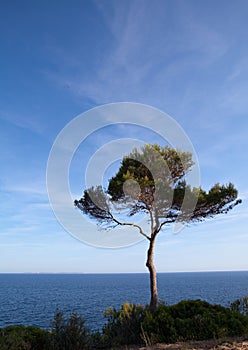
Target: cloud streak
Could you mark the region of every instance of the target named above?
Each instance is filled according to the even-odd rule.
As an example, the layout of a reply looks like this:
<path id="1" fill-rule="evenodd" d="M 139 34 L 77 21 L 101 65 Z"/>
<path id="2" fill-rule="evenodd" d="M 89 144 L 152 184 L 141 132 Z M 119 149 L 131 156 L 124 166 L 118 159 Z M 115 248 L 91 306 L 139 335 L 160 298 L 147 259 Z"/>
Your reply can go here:
<path id="1" fill-rule="evenodd" d="M 73 92 L 79 96 L 87 97 L 99 104 L 119 100 L 142 100 L 151 101 L 151 95 L 147 88 L 147 82 L 151 89 L 157 92 L 158 99 L 152 99 L 156 102 L 166 96 L 172 98 L 175 83 L 177 84 L 181 78 L 190 73 L 196 74 L 213 64 L 226 54 L 230 47 L 228 40 L 223 34 L 199 19 L 199 13 L 193 8 L 192 4 L 186 5 L 180 5 L 176 2 L 176 16 L 168 3 L 159 1 L 152 5 L 148 2 L 132 1 L 121 4 L 113 2 L 109 6 L 105 6 L 100 2 L 95 2 L 112 39 L 106 47 L 102 55 L 101 65 L 95 67 L 95 72 L 87 77 L 81 72 L 76 77 L 70 73 L 71 69 L 67 64 L 68 71 L 64 76 L 53 74 L 54 81 L 61 85 L 69 85 Z M 62 55 L 61 62 L 65 62 Z"/>

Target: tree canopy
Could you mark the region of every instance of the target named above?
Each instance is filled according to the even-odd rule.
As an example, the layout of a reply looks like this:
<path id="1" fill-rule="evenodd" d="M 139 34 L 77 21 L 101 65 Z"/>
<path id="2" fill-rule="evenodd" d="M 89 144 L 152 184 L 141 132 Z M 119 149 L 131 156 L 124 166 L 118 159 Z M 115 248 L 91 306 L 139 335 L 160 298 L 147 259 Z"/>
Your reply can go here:
<path id="1" fill-rule="evenodd" d="M 152 145 L 147 144 L 140 151 L 136 148 L 128 155 L 123 158 L 121 165 L 116 175 L 109 180 L 109 184 L 106 191 L 100 186 L 93 187 L 85 190 L 82 198 L 73 203 L 86 214 L 93 218 L 98 219 L 100 223 L 113 221 L 117 224 L 123 224 L 113 217 L 113 204 L 118 211 L 129 208 L 128 216 L 132 216 L 141 211 L 148 213 L 158 223 L 163 226 L 168 223 L 173 223 L 177 218 L 179 214 L 187 214 L 186 209 L 184 213 L 181 212 L 181 208 L 184 197 L 187 193 L 188 198 L 196 202 L 195 208 L 191 214 L 191 220 L 201 220 L 222 213 L 226 213 L 241 201 L 237 199 L 238 191 L 231 182 L 226 185 L 215 184 L 208 192 L 200 188 L 191 188 L 184 178 L 190 171 L 193 164 L 191 153 L 173 149 L 167 146 L 163 147 L 156 144 Z"/>

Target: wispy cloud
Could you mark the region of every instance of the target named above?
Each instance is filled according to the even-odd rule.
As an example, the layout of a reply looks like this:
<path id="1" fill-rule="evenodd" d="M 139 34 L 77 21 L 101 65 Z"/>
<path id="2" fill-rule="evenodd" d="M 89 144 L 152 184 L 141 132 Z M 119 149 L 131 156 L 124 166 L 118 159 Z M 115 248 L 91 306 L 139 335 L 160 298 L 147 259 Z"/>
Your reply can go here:
<path id="1" fill-rule="evenodd" d="M 44 230 L 48 230 L 53 227 L 56 221 L 52 214 L 52 212 L 48 200 L 46 189 L 40 182 L 35 183 L 24 183 L 15 181 L 17 183 L 5 182 L 1 187 L 1 194 L 4 199 L 4 203 L 1 203 L 1 214 L 3 215 L 2 220 L 1 237 L 6 236 L 6 237 L 17 236 L 23 237 L 39 234 L 42 226 Z"/>
<path id="2" fill-rule="evenodd" d="M 32 183 L 33 184 L 19 184 L 9 185 L 3 188 L 2 189 L 7 192 L 15 194 L 21 194 L 25 196 L 34 197 L 41 197 L 45 199 L 47 198 L 47 195 L 46 188 L 43 186 L 41 184 L 36 186 Z"/>
<path id="3" fill-rule="evenodd" d="M 71 68 L 71 64 L 65 64 L 61 53 L 60 61 L 68 71 L 63 74 L 58 74 L 50 72 L 53 79 L 60 85 L 68 86 L 76 95 L 87 97 L 98 103 L 111 102 L 116 99 L 121 100 L 151 101 L 151 89 L 156 92 L 156 98 L 153 97 L 154 102 L 166 97 L 171 98 L 173 94 L 173 86 L 177 80 L 190 72 L 194 74 L 212 64 L 226 53 L 230 46 L 228 39 L 219 32 L 199 18 L 199 13 L 190 5 L 176 5 L 177 13 L 173 12 L 167 2 L 158 2 L 154 5 L 147 2 L 134 1 L 120 3 L 111 2 L 108 7 L 99 2 L 95 2 L 109 32 L 109 41 L 102 55 L 101 64 L 95 65 L 95 69 L 90 76 L 83 74 L 79 66 L 79 74 L 74 75 Z M 77 60 L 75 52 L 72 61 Z M 147 91 L 147 83 L 151 88 Z M 58 49 L 56 55 L 60 56 Z"/>
<path id="4" fill-rule="evenodd" d="M 33 248 L 40 247 L 47 247 L 48 245 L 49 244 L 44 244 L 38 243 L 40 244 L 24 243 L 0 243 L 0 247 L 5 248 L 13 248 L 20 247 L 18 248 L 23 247 L 29 247 Z"/>
<path id="5" fill-rule="evenodd" d="M 0 110 L 0 120 L 10 123 L 15 126 L 19 128 L 26 129 L 34 133 L 39 134 L 43 134 L 46 127 L 37 116 L 24 114 L 20 114 L 12 112 Z"/>

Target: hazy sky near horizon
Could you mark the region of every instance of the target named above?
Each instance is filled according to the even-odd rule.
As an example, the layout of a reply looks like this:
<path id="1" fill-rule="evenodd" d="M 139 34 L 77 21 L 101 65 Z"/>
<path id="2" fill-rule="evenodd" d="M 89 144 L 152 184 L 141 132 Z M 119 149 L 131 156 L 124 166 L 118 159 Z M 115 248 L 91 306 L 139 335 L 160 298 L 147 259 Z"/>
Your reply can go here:
<path id="1" fill-rule="evenodd" d="M 216 182 L 225 183 L 232 181 L 238 189 L 243 203 L 227 214 L 202 223 L 191 225 L 175 236 L 170 229 L 160 234 L 157 241 L 155 261 L 158 271 L 248 270 L 248 224 L 248 152 L 248 4 L 246 0 L 214 1 L 182 0 L 98 1 L 54 1 L 10 0 L 0 4 L 1 72 L 0 118 L 1 166 L 0 184 L 1 198 L 0 246 L 0 272 L 145 272 L 146 241 L 125 249 L 100 249 L 83 244 L 67 233 L 56 219 L 49 204 L 46 186 L 46 170 L 49 153 L 58 133 L 76 116 L 92 108 L 114 102 L 134 102 L 150 105 L 167 113 L 184 129 L 194 146 L 199 160 L 202 187 L 207 189 Z M 78 168 L 71 179 L 74 193 L 80 196 L 83 173 L 78 162 Z M 98 143 L 91 140 L 74 161 L 85 162 L 84 155 L 90 156 Z M 105 130 L 98 138 L 107 142 L 115 135 L 113 130 Z M 135 137 L 128 130 L 125 137 Z"/>

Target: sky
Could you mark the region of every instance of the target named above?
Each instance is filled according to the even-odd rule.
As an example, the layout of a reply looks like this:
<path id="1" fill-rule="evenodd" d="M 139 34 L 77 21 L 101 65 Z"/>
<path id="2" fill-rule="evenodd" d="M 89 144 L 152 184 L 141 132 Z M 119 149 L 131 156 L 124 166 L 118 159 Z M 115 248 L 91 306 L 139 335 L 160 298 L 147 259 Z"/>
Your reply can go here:
<path id="1" fill-rule="evenodd" d="M 69 273 L 99 273 L 146 272 L 145 266 L 147 241 L 119 249 L 102 249 L 83 243 L 69 234 L 57 219 L 49 202 L 46 179 L 47 167 L 50 152 L 59 133 L 78 116 L 83 114 L 86 124 L 93 127 L 92 110 L 111 103 L 124 102 L 143 104 L 167 114 L 183 129 L 192 143 L 199 161 L 202 188 L 208 189 L 217 182 L 224 183 L 233 182 L 238 190 L 242 203 L 226 215 L 222 215 L 202 223 L 188 225 L 178 235 L 170 228 L 159 234 L 156 246 L 155 262 L 158 272 L 237 270 L 248 270 L 247 252 L 248 248 L 248 185 L 246 176 L 248 172 L 248 35 L 248 4 L 247 0 L 215 1 L 182 0 L 96 1 L 63 0 L 55 1 L 10 0 L 1 2 L 0 9 L 1 70 L 0 121 L 1 164 L 0 181 L 1 202 L 0 217 L 0 272 Z M 97 150 L 117 137 L 133 139 L 141 137 L 149 142 L 157 139 L 146 130 L 119 125 L 100 130 L 93 134 L 76 149 L 68 175 L 72 197 L 82 195 L 84 174 L 87 163 Z M 94 225 L 84 231 L 89 238 L 99 228 Z M 108 175 L 115 168 L 109 162 Z M 81 135 L 85 135 L 83 123 Z"/>

